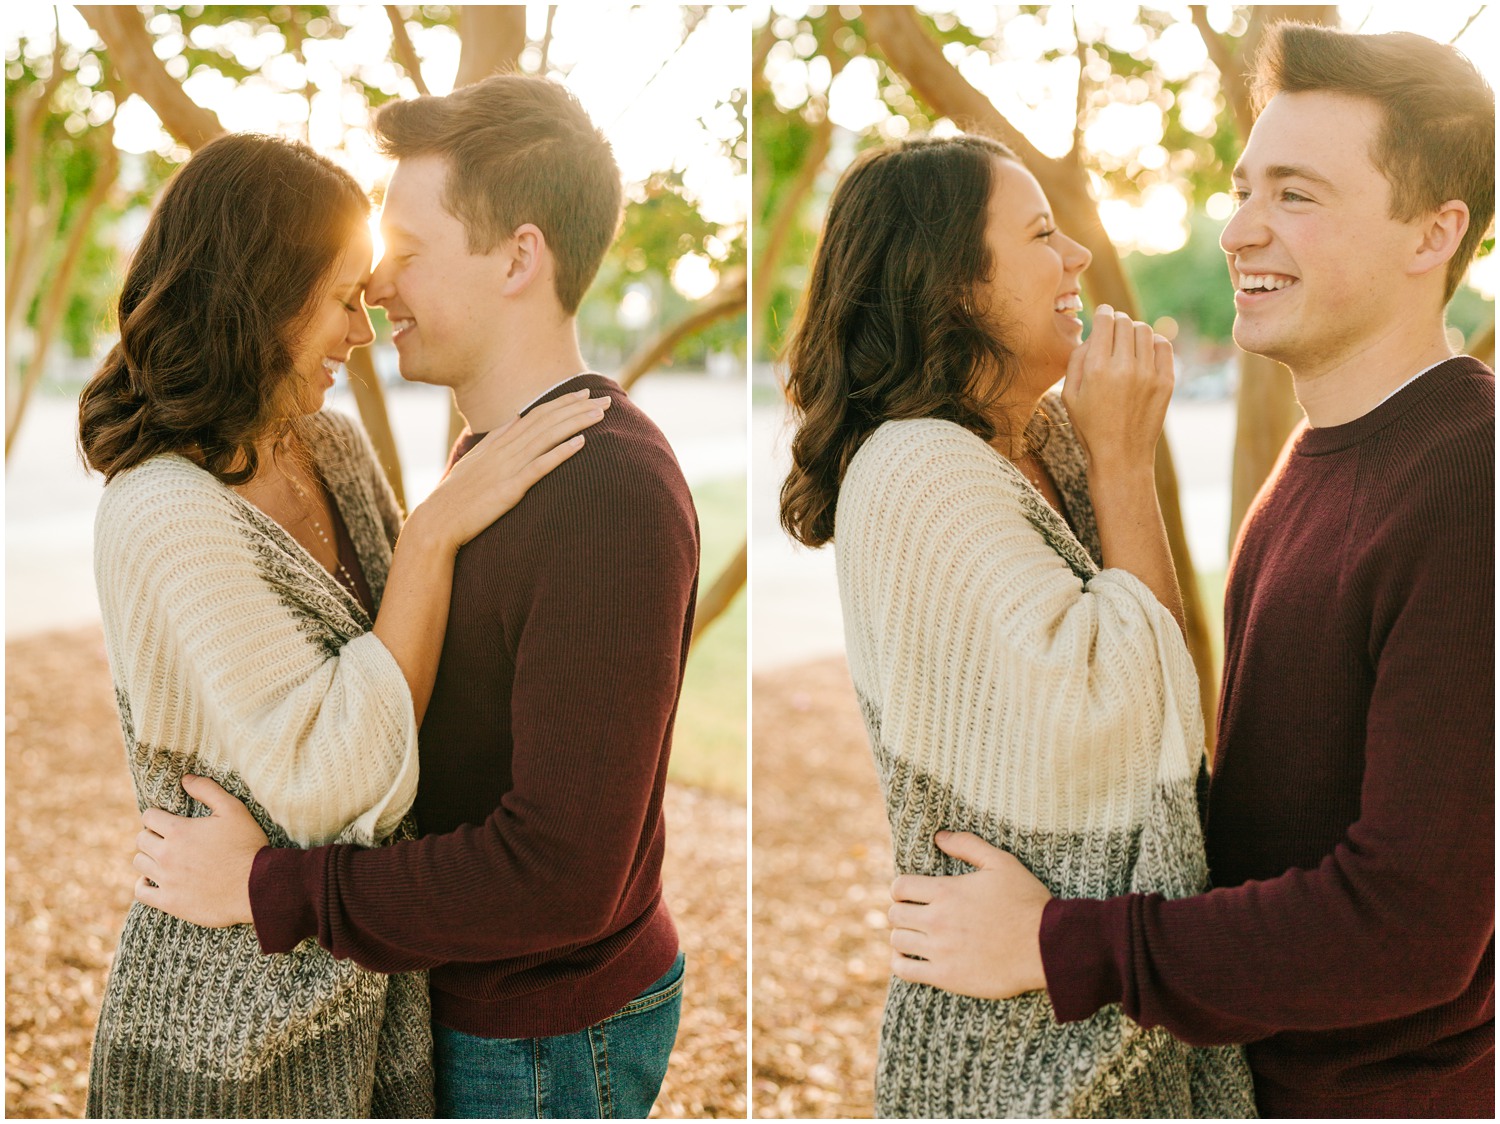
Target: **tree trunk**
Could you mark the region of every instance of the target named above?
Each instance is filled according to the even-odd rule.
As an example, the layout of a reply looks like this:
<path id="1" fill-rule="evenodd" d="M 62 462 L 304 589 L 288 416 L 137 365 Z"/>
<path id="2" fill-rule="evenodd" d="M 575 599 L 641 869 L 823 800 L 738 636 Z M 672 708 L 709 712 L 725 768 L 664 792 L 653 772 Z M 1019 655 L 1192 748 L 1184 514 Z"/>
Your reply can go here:
<path id="1" fill-rule="evenodd" d="M 370 437 L 381 465 L 403 511 L 406 507 L 402 470 L 382 388 L 373 366 L 373 358 L 369 347 L 359 347 L 352 350 L 346 364 L 350 383 L 363 424 Z"/>
<path id="2" fill-rule="evenodd" d="M 458 9 L 458 28 L 462 45 L 455 89 L 498 73 L 510 72 L 516 69 L 520 53 L 526 45 L 525 5 L 499 6 L 462 5 Z"/>
<path id="3" fill-rule="evenodd" d="M 1231 552 L 1237 540 L 1238 532 L 1248 508 L 1273 468 L 1290 434 L 1303 415 L 1294 395 L 1291 374 L 1283 365 L 1263 356 L 1242 352 L 1239 356 L 1239 382 L 1236 400 L 1236 430 L 1232 474 L 1231 515 L 1228 533 Z"/>
<path id="4" fill-rule="evenodd" d="M 932 108 L 965 129 L 996 137 L 1012 149 L 1042 185 L 1061 227 L 1091 251 L 1094 260 L 1082 280 L 1091 300 L 1134 315 L 1138 305 L 1117 251 L 1104 230 L 1079 152 L 1057 161 L 1045 156 L 948 62 L 937 43 L 925 32 L 911 8 L 904 6 L 865 6 L 861 10 L 867 32 L 886 59 Z M 1159 440 L 1155 462 L 1155 478 L 1171 552 L 1183 598 L 1187 641 L 1199 676 L 1200 696 L 1210 748 L 1214 745 L 1218 678 L 1204 608 L 1181 517 L 1179 488 L 1165 435 Z"/>
<path id="5" fill-rule="evenodd" d="M 767 309 L 777 273 L 777 267 L 809 193 L 826 160 L 831 144 L 833 123 L 825 116 L 817 123 L 812 139 L 796 176 L 779 201 L 775 217 L 765 237 L 755 271 L 751 306 L 754 318 L 752 334 L 753 348 L 757 353 L 764 337 Z"/>
<path id="6" fill-rule="evenodd" d="M 1466 344 L 1465 349 L 1467 354 L 1493 367 L 1495 351 L 1495 323 L 1492 318 L 1487 325 L 1477 331 Z"/>
<path id="7" fill-rule="evenodd" d="M 118 172 L 118 155 L 110 130 L 103 143 L 104 153 L 87 197 L 72 220 L 67 242 L 53 279 L 39 311 L 31 356 L 16 399 L 6 425 L 4 456 L 8 459 L 30 398 L 44 371 L 47 357 L 72 290 L 73 275 L 92 227 L 93 219 L 115 182 Z"/>

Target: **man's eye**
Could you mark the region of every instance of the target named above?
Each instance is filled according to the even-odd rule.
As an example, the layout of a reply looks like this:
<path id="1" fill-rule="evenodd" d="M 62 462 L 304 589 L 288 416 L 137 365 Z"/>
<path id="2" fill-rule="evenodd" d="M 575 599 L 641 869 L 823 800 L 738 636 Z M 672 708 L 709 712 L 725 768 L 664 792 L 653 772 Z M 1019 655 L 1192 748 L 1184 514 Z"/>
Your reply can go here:
<path id="1" fill-rule="evenodd" d="M 1057 232 L 1055 228 L 1039 232 L 1036 238 L 1044 239 L 1048 238 Z"/>
<path id="2" fill-rule="evenodd" d="M 1236 189 L 1231 191 L 1230 195 L 1236 206 L 1242 205 L 1249 197 L 1249 192 L 1242 189 Z"/>
<path id="3" fill-rule="evenodd" d="M 1283 192 L 1282 197 L 1285 201 L 1294 202 L 1311 202 L 1309 198 L 1297 192 L 1288 190 Z"/>

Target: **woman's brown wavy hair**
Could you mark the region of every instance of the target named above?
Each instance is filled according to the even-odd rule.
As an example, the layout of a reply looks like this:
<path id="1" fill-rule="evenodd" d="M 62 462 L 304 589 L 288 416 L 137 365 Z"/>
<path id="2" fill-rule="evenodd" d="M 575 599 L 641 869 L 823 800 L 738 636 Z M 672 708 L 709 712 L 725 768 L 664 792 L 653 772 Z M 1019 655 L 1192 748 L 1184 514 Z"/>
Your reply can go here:
<path id="1" fill-rule="evenodd" d="M 959 423 L 989 442 L 997 434 L 986 408 L 1003 392 L 1013 361 L 975 293 L 993 272 L 984 234 L 995 159 L 1017 159 L 1006 146 L 982 136 L 913 139 L 865 151 L 846 169 L 831 198 L 811 274 L 787 352 L 787 392 L 796 429 L 791 445 L 793 467 L 781 490 L 781 522 L 788 535 L 813 548 L 832 540 L 837 497 L 846 469 L 865 438 L 886 420 L 931 417 Z"/>
<path id="2" fill-rule="evenodd" d="M 118 303 L 119 340 L 82 393 L 79 406 L 79 445 L 88 466 L 109 478 L 159 453 L 185 454 L 229 486 L 250 481 L 259 467 L 255 443 L 288 423 L 287 395 L 296 342 L 355 232 L 367 222 L 369 201 L 353 177 L 303 143 L 253 134 L 231 134 L 208 143 L 179 168 L 162 193 L 129 266 Z"/>

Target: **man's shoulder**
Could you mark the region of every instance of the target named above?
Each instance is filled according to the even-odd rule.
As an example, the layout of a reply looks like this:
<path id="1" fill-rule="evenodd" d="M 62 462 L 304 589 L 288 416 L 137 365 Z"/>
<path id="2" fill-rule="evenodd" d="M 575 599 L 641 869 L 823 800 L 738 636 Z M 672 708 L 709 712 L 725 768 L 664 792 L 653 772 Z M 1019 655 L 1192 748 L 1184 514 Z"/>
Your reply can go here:
<path id="1" fill-rule="evenodd" d="M 612 381 L 594 375 L 600 384 L 596 392 L 609 393 L 615 402 L 602 421 L 584 431 L 585 446 L 533 486 L 514 509 L 474 540 L 496 548 L 525 550 L 530 557 L 587 544 L 655 536 L 669 542 L 685 538 L 696 544 L 697 526 L 691 493 L 671 446 L 658 426 Z"/>

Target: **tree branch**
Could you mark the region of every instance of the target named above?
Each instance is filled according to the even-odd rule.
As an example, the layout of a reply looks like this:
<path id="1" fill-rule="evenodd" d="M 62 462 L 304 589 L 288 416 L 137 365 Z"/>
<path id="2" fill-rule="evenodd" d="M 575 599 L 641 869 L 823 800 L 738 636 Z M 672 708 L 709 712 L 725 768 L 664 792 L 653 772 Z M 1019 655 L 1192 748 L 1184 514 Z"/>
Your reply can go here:
<path id="1" fill-rule="evenodd" d="M 1081 162 L 1082 152 L 1083 119 L 1087 103 L 1086 72 L 1086 46 L 1079 32 L 1076 9 L 1073 9 L 1072 21 L 1075 38 L 1075 56 L 1078 62 L 1079 70 L 1075 102 L 1075 122 L 1072 135 L 1072 143 L 1069 153 L 1074 162 Z"/>
<path id="2" fill-rule="evenodd" d="M 952 120 L 962 129 L 987 134 L 1006 143 L 1040 179 L 1039 168 L 1058 163 L 1044 155 L 998 111 L 991 101 L 962 77 L 943 55 L 940 46 L 926 33 L 909 6 L 864 6 L 861 11 L 866 29 L 886 59 L 917 91 L 927 103 Z"/>
<path id="3" fill-rule="evenodd" d="M 716 289 L 691 309 L 688 314 L 643 344 L 626 362 L 617 374 L 615 380 L 625 390 L 670 354 L 680 342 L 721 319 L 744 312 L 746 293 L 746 271 L 741 267 L 725 273 Z"/>
<path id="4" fill-rule="evenodd" d="M 6 177 L 14 192 L 7 231 L 6 294 L 4 320 L 7 344 L 17 324 L 17 316 L 25 313 L 33 294 L 21 279 L 38 274 L 33 267 L 34 256 L 43 251 L 35 243 L 33 210 L 36 193 L 36 165 L 51 99 L 61 81 L 64 46 L 59 25 L 56 29 L 50 74 L 36 88 L 33 94 L 22 99 L 16 118 L 13 150 L 6 164 Z"/>
<path id="5" fill-rule="evenodd" d="M 73 276 L 89 236 L 95 215 L 104 202 L 117 177 L 119 164 L 118 152 L 113 143 L 113 128 L 106 124 L 101 141 L 102 155 L 88 194 L 71 221 L 67 241 L 50 285 L 39 309 L 32 350 L 17 397 L 6 426 L 4 456 L 8 459 L 29 400 L 45 369 L 46 359 L 72 292 Z"/>
<path id="6" fill-rule="evenodd" d="M 751 333 L 757 349 L 764 334 L 766 314 L 770 296 L 775 284 L 776 269 L 808 195 L 827 158 L 831 145 L 833 123 L 825 115 L 814 127 L 813 135 L 794 179 L 777 202 L 776 213 L 763 242 L 761 252 L 755 264 L 751 307 L 756 320 Z"/>
<path id="7" fill-rule="evenodd" d="M 154 40 L 146 28 L 142 14 L 133 6 L 79 5 L 77 9 L 106 43 L 113 63 L 130 90 L 141 97 L 152 109 L 172 136 L 193 151 L 227 131 L 214 113 L 192 101 L 177 80 L 171 77 L 154 51 Z"/>
<path id="8" fill-rule="evenodd" d="M 748 543 L 748 538 L 742 543 L 734 558 L 726 565 L 706 592 L 699 596 L 695 613 L 690 645 L 695 644 L 702 633 L 730 607 L 738 593 L 745 585 L 747 577 Z"/>
<path id="9" fill-rule="evenodd" d="M 546 75 L 550 48 L 553 36 L 554 22 L 557 10 L 557 5 L 548 5 L 543 36 L 540 43 L 540 57 L 538 74 Z"/>
<path id="10" fill-rule="evenodd" d="M 1201 36 L 1210 58 L 1220 75 L 1221 87 L 1231 107 L 1242 139 L 1248 136 L 1254 120 L 1249 93 L 1248 77 L 1243 71 L 1243 66 L 1228 41 L 1213 28 L 1208 20 L 1206 6 L 1194 4 L 1191 8 L 1192 19 Z"/>
<path id="11" fill-rule="evenodd" d="M 404 19 L 395 5 L 384 5 L 392 29 L 393 49 L 397 60 L 412 80 L 420 95 L 429 96 L 429 90 L 422 75 L 420 62 L 406 28 Z"/>
<path id="12" fill-rule="evenodd" d="M 526 46 L 524 5 L 484 6 L 466 4 L 457 8 L 459 28 L 462 44 L 455 88 L 463 87 L 495 74 L 516 71 L 520 53 Z"/>
<path id="13" fill-rule="evenodd" d="M 770 50 L 777 40 L 773 30 L 775 15 L 771 12 L 766 23 L 757 34 L 752 49 L 751 78 L 753 92 L 759 92 L 765 88 L 764 69 Z"/>

